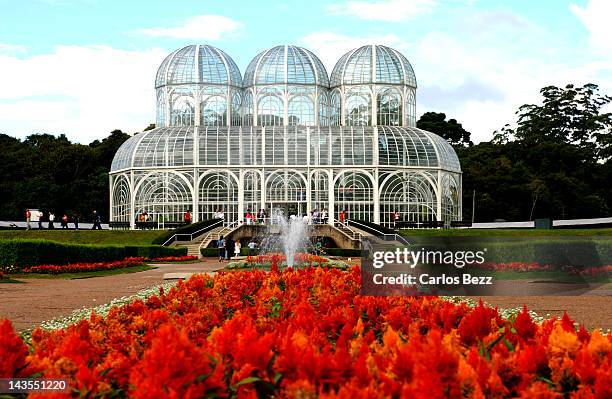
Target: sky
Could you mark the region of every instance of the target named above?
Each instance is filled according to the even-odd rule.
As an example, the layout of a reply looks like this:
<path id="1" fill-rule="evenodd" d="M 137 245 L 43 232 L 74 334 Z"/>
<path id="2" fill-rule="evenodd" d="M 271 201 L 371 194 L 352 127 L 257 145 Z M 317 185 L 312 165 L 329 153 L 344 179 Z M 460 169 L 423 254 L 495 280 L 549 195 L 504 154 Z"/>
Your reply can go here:
<path id="1" fill-rule="evenodd" d="M 0 0 L 0 132 L 21 138 L 34 133 L 64 134 L 73 141 L 83 143 L 104 138 L 115 128 L 131 133 L 142 130 L 155 120 L 154 77 L 159 64 L 174 49 L 190 44 L 209 44 L 221 48 L 232 57 L 243 73 L 252 58 L 262 50 L 280 44 L 292 44 L 308 48 L 320 57 L 330 75 L 336 61 L 348 50 L 366 44 L 383 44 L 401 51 L 413 65 L 417 79 L 417 115 L 430 111 L 443 112 L 462 123 L 476 142 L 491 140 L 494 131 L 516 120 L 515 112 L 521 104 L 540 102 L 539 90 L 546 85 L 597 83 L 604 93 L 612 94 L 612 0 L 498 0 L 351 0 L 233 1 L 183 0 L 179 1 L 133 0 Z"/>

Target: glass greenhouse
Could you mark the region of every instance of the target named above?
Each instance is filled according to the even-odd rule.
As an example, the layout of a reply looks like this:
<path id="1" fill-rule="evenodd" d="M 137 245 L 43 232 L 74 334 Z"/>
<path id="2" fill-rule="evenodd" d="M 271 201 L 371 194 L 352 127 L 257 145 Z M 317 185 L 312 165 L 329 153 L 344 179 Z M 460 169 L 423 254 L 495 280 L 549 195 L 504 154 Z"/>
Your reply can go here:
<path id="1" fill-rule="evenodd" d="M 181 222 L 186 211 L 191 209 L 193 222 L 210 219 L 223 212 L 226 223 L 244 221 L 246 213 L 256 213 L 264 208 L 268 214 L 277 208 L 298 215 L 325 210 L 330 213 L 330 224 L 343 210 L 349 219 L 392 225 L 395 219 L 411 222 L 451 221 L 461 219 L 461 168 L 455 151 L 442 137 L 415 127 L 416 78 L 411 65 L 401 53 L 385 46 L 371 45 L 352 50 L 341 57 L 329 78 L 323 65 L 315 54 L 297 46 L 277 46 L 259 53 L 248 65 L 243 79 L 234 61 L 223 51 L 208 45 L 192 45 L 173 51 L 158 68 L 155 85 L 157 97 L 157 128 L 131 136 L 117 151 L 110 170 L 111 222 L 129 222 L 133 228 L 140 214 L 145 213 L 161 228 L 171 222 Z"/>

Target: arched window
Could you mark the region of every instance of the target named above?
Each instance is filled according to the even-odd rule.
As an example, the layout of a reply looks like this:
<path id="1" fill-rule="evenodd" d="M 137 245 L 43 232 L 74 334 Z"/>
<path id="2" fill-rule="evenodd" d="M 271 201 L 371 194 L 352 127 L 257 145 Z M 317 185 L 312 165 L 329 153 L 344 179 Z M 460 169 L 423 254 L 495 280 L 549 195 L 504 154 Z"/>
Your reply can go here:
<path id="1" fill-rule="evenodd" d="M 293 125 L 310 126 L 314 125 L 315 118 L 314 111 L 314 105 L 312 99 L 306 96 L 296 96 L 291 99 L 289 103 L 288 110 L 288 121 L 289 125 Z"/>
<path id="2" fill-rule="evenodd" d="M 195 112 L 194 99 L 192 95 L 183 92 L 179 92 L 172 95 L 171 110 L 171 126 L 194 126 Z"/>
<path id="3" fill-rule="evenodd" d="M 190 185 L 176 173 L 160 172 L 150 175 L 145 175 L 144 181 L 139 187 L 135 196 L 135 218 L 138 218 L 142 213 L 146 213 L 148 221 L 157 222 L 158 226 L 162 228 L 166 222 L 182 222 L 184 217 L 184 213 L 192 208 L 192 198 Z"/>
<path id="4" fill-rule="evenodd" d="M 130 192 L 128 180 L 125 176 L 121 175 L 115 179 L 113 186 L 113 192 L 112 215 L 112 221 L 130 222 L 130 217 L 129 210 L 131 198 L 130 197 Z"/>
<path id="5" fill-rule="evenodd" d="M 415 93 L 414 89 L 408 89 L 406 97 L 406 115 L 407 119 L 406 124 L 412 127 L 416 127 L 416 106 Z"/>
<path id="6" fill-rule="evenodd" d="M 162 127 L 166 126 L 166 99 L 165 94 L 163 89 L 159 89 L 157 93 L 157 102 L 156 123 L 156 127 Z"/>
<path id="7" fill-rule="evenodd" d="M 200 105 L 200 124 L 204 126 L 223 126 L 227 125 L 227 102 L 224 96 L 214 95 L 204 98 Z"/>
<path id="8" fill-rule="evenodd" d="M 235 90 L 232 90 L 232 94 L 231 115 L 231 126 L 237 126 L 241 125 L 241 96 L 239 92 Z"/>
<path id="9" fill-rule="evenodd" d="M 244 97 L 243 118 L 243 125 L 246 126 L 252 126 L 253 124 L 253 98 L 251 93 L 248 89 Z"/>
<path id="10" fill-rule="evenodd" d="M 199 187 L 199 210 L 200 220 L 206 220 L 213 219 L 218 212 L 223 212 L 225 221 L 230 223 L 236 221 L 238 217 L 238 191 L 236 182 L 233 176 L 226 172 L 213 172 L 203 177 Z"/>
<path id="11" fill-rule="evenodd" d="M 368 221 L 373 221 L 373 184 L 371 179 L 366 173 L 360 172 L 345 172 L 336 181 L 334 190 L 335 210 L 334 217 L 338 219 L 340 212 L 344 210 L 346 212 L 345 217 L 348 219 Z"/>
<path id="12" fill-rule="evenodd" d="M 283 100 L 275 95 L 265 95 L 259 99 L 257 108 L 258 114 L 258 126 L 282 126 L 284 122 Z"/>
<path id="13" fill-rule="evenodd" d="M 383 177 L 382 183 L 383 185 L 380 192 L 380 221 L 382 225 L 393 227 L 396 211 L 399 216 L 399 221 L 404 222 L 415 222 L 417 223 L 428 222 L 436 220 L 436 195 L 431 181 L 424 175 L 420 173 L 408 172 L 402 173 L 393 173 Z"/>
<path id="14" fill-rule="evenodd" d="M 318 103 L 319 111 L 318 116 L 319 122 L 317 123 L 321 126 L 329 126 L 330 122 L 329 121 L 329 114 L 330 110 L 328 93 L 324 92 L 320 92 L 318 99 Z"/>
<path id="15" fill-rule="evenodd" d="M 244 211 L 252 214 L 258 212 L 261 208 L 261 191 L 262 187 L 261 181 L 261 177 L 259 173 L 255 171 L 246 171 L 243 178 L 244 184 Z"/>
<path id="16" fill-rule="evenodd" d="M 377 125 L 398 126 L 402 125 L 402 102 L 400 93 L 396 89 L 386 88 L 379 91 L 377 98 Z"/>
<path id="17" fill-rule="evenodd" d="M 371 126 L 371 98 L 370 93 L 366 90 L 355 90 L 348 94 L 345 103 L 345 126 Z"/>
<path id="18" fill-rule="evenodd" d="M 335 90 L 334 91 L 331 96 L 330 111 L 330 126 L 341 126 L 341 106 L 340 95 L 339 91 Z"/>

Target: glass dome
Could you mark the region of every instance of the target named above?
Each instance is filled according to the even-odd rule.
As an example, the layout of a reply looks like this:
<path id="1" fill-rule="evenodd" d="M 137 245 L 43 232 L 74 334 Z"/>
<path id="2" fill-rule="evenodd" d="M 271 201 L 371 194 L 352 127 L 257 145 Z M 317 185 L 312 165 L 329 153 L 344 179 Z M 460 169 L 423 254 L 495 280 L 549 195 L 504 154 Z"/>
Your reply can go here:
<path id="1" fill-rule="evenodd" d="M 247 68 L 245 73 L 243 87 L 249 87 L 255 85 L 278 84 L 309 84 L 325 86 L 329 86 L 329 79 L 325 68 L 317 56 L 309 50 L 300 47 L 288 45 L 281 45 L 263 51 L 256 56 L 250 63 Z"/>
<path id="2" fill-rule="evenodd" d="M 344 54 L 336 64 L 331 75 L 330 84 L 331 88 L 343 85 L 366 84 L 382 84 L 405 85 L 415 88 L 417 87 L 416 78 L 414 71 L 409 61 L 398 51 L 382 45 L 367 45 L 355 49 Z"/>
<path id="3" fill-rule="evenodd" d="M 412 67 L 408 60 L 398 51 L 382 45 L 367 45 L 355 49 L 343 55 L 333 69 L 330 81 L 331 88 L 330 99 L 330 109 L 334 123 L 348 126 L 369 125 L 406 126 L 416 127 L 416 78 Z"/>
<path id="4" fill-rule="evenodd" d="M 157 72 L 155 86 L 157 93 L 157 118 L 156 123 L 157 127 L 174 126 L 195 126 L 202 125 L 225 126 L 237 125 L 241 124 L 242 88 L 242 81 L 240 72 L 236 64 L 225 52 L 210 45 L 190 45 L 174 51 L 163 61 Z"/>
<path id="5" fill-rule="evenodd" d="M 243 84 L 244 88 L 243 125 L 272 126 L 295 125 L 310 126 L 319 125 L 326 126 L 330 124 L 329 116 L 328 75 L 322 63 L 316 55 L 309 50 L 296 46 L 284 45 L 271 48 L 260 53 L 251 61 L 246 70 Z"/>
<path id="6" fill-rule="evenodd" d="M 155 84 L 155 89 L 165 85 L 186 84 L 192 83 L 199 84 L 217 84 L 230 85 L 241 88 L 242 84 L 241 74 L 239 69 L 231 57 L 221 50 L 209 45 L 189 45 L 174 51 L 164 59 L 157 72 Z"/>

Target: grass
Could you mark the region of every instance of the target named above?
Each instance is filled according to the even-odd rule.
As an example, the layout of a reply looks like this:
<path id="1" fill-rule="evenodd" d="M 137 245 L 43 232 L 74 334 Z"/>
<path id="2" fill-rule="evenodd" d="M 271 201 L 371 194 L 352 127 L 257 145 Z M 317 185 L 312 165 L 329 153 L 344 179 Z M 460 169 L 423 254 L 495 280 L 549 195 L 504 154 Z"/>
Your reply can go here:
<path id="1" fill-rule="evenodd" d="M 79 279 L 99 277 L 123 274 L 128 274 L 155 269 L 157 268 L 146 264 L 144 265 L 140 265 L 109 270 L 104 270 L 84 272 L 54 274 L 36 273 L 16 273 L 10 275 L 10 279 L 30 279 L 34 278 L 51 279 Z M 4 282 L 1 279 L 0 282 Z"/>
<path id="2" fill-rule="evenodd" d="M 552 229 L 548 230 L 544 229 L 404 229 L 400 230 L 400 234 L 404 236 L 519 236 L 530 237 L 534 236 L 538 237 L 545 236 L 612 236 L 612 228 L 597 228 L 595 229 Z"/>
<path id="3" fill-rule="evenodd" d="M 0 240 L 7 239 L 42 239 L 65 243 L 86 244 L 111 245 L 151 245 L 154 239 L 165 234 L 167 230 L 67 230 L 63 231 L 58 229 L 54 230 L 41 230 L 33 229 L 29 231 L 23 230 L 8 230 L 0 231 Z"/>

